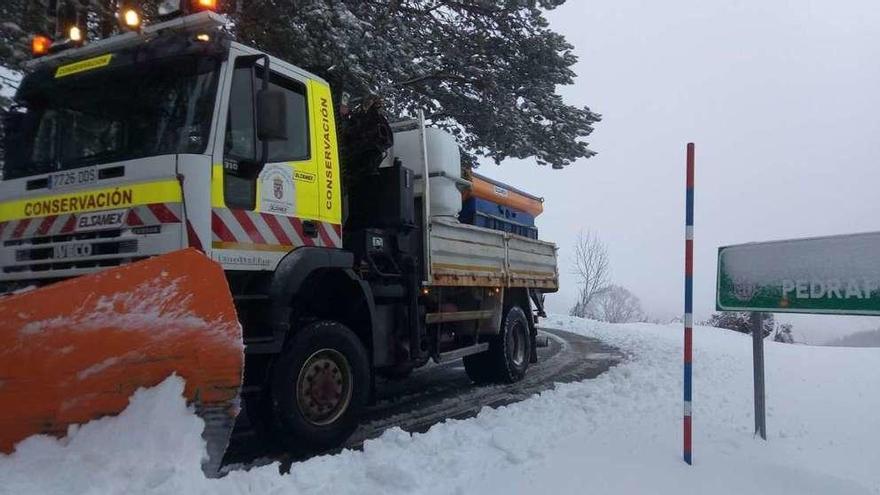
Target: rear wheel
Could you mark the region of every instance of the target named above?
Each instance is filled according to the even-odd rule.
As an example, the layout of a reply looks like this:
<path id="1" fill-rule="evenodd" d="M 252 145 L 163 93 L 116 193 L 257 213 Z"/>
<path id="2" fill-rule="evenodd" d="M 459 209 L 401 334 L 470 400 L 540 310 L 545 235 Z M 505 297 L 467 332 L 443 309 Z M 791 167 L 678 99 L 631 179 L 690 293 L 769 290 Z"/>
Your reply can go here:
<path id="1" fill-rule="evenodd" d="M 465 368 L 468 375 L 474 382 L 481 383 L 499 382 L 512 383 L 521 380 L 525 375 L 528 368 L 532 342 L 527 318 L 523 310 L 517 306 L 512 306 L 507 309 L 499 335 L 493 337 L 489 342 L 489 349 L 483 353 L 467 356 L 463 359 Z"/>
<path id="2" fill-rule="evenodd" d="M 306 326 L 294 336 L 276 366 L 272 389 L 273 403 L 277 426 L 287 447 L 293 450 L 337 447 L 344 442 L 357 426 L 357 414 L 366 403 L 369 395 L 370 369 L 366 350 L 357 336 L 349 329 L 340 323 L 331 321 L 319 321 Z"/>

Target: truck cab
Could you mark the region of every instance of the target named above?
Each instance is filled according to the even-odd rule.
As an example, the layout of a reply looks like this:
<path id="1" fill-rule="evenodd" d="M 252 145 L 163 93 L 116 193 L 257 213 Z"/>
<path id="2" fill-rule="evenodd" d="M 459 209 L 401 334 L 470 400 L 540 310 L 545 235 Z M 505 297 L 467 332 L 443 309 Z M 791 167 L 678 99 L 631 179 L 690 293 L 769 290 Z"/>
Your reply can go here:
<path id="1" fill-rule="evenodd" d="M 42 60 L 23 81 L 17 95 L 18 111 L 7 116 L 7 158 L 0 190 L 0 263 L 3 283 L 31 284 L 73 276 L 193 245 L 230 270 L 273 270 L 285 253 L 298 246 L 341 247 L 341 199 L 335 123 L 329 87 L 323 80 L 296 67 L 235 42 L 217 30 L 223 19 L 209 12 L 161 37 L 161 29 L 144 29 L 149 42 L 96 44 L 57 55 L 55 60 Z M 263 81 L 285 104 L 283 135 L 269 141 L 265 159 L 255 120 L 257 100 Z M 268 79 L 262 72 L 268 61 Z"/>

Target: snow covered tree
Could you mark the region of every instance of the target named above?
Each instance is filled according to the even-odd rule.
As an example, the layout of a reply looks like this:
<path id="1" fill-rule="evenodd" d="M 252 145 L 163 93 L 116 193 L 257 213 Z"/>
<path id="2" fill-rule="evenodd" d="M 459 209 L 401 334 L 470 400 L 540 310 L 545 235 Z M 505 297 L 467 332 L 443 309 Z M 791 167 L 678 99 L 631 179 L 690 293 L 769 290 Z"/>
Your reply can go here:
<path id="1" fill-rule="evenodd" d="M 470 153 L 489 157 L 498 162 L 509 157 L 535 157 L 540 164 L 561 168 L 577 159 L 595 155 L 584 141 L 600 117 L 589 109 L 566 105 L 556 91 L 557 86 L 573 83 L 576 58 L 565 38 L 549 29 L 544 12 L 562 4 L 565 0 L 490 0 L 470 1 L 448 0 L 253 0 L 246 3 L 239 1 L 234 24 L 240 39 L 301 66 L 327 79 L 333 86 L 337 102 L 344 93 L 356 97 L 374 93 L 385 99 L 385 105 L 394 115 L 414 114 L 417 109 L 424 109 L 430 122 L 454 132 Z"/>
<path id="2" fill-rule="evenodd" d="M 225 0 L 224 5 L 238 39 L 312 71 L 330 82 L 338 105 L 346 94 L 354 98 L 379 94 L 392 116 L 403 117 L 423 108 L 430 123 L 454 132 L 468 153 L 466 157 L 472 165 L 478 155 L 499 162 L 507 158 L 535 158 L 539 164 L 560 168 L 595 154 L 584 140 L 601 117 L 586 107 L 568 106 L 556 92 L 558 86 L 574 83 L 573 66 L 577 60 L 565 38 L 550 29 L 544 14 L 566 0 Z M 15 69 L 28 57 L 28 39 L 34 32 L 52 33 L 55 21 L 47 16 L 47 0 L 5 0 L 0 3 L 0 64 Z M 108 36 L 117 28 L 113 15 L 118 0 L 56 0 L 77 5 L 82 18 L 87 18 L 90 38 Z M 144 0 L 139 3 L 148 16 L 155 11 L 157 0 Z"/>
<path id="3" fill-rule="evenodd" d="M 50 34 L 54 27 L 54 22 L 47 17 L 48 0 L 3 0 L 0 4 L 0 64 L 10 69 L 20 69 L 22 63 L 30 58 L 30 48 L 29 44 L 31 36 L 37 33 L 46 33 Z"/>
<path id="4" fill-rule="evenodd" d="M 747 334 L 751 334 L 752 330 L 751 321 L 751 312 L 722 312 L 718 313 L 714 313 L 705 324 L 714 327 L 727 329 Z M 763 326 L 763 337 L 765 338 L 774 332 L 775 325 L 775 321 L 773 313 L 763 313 L 762 328 Z"/>

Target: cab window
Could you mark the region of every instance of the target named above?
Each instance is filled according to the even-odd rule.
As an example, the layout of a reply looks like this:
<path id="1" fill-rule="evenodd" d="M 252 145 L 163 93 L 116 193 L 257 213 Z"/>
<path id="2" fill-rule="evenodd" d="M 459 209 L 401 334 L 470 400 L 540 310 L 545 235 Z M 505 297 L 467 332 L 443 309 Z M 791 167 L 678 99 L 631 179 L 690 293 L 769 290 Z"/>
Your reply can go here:
<path id="1" fill-rule="evenodd" d="M 241 67 L 241 61 L 238 61 L 234 70 L 230 98 L 225 141 L 225 152 L 226 158 L 241 160 L 252 160 L 256 158 L 255 115 L 253 98 L 254 92 L 253 88 L 255 83 L 252 72 L 249 66 Z"/>
<path id="2" fill-rule="evenodd" d="M 280 77 L 272 72 L 270 82 L 270 89 L 282 92 L 286 98 L 287 118 L 287 140 L 269 141 L 269 157 L 268 162 L 299 161 L 309 159 L 308 124 L 305 91 L 305 86 L 299 82 Z"/>
<path id="3" fill-rule="evenodd" d="M 254 90 L 261 85 L 262 70 L 259 66 L 255 72 L 248 65 L 237 62 L 234 70 L 231 89 L 224 148 L 224 162 L 252 161 L 258 157 L 262 144 L 256 137 L 255 120 Z M 269 141 L 267 163 L 307 160 L 310 156 L 309 135 L 305 86 L 300 82 L 283 77 L 273 71 L 270 76 L 270 89 L 281 92 L 286 97 L 287 119 L 287 140 Z M 257 178 L 249 179 L 239 177 L 227 167 L 224 177 L 224 198 L 228 207 L 254 209 L 256 202 L 256 186 Z"/>

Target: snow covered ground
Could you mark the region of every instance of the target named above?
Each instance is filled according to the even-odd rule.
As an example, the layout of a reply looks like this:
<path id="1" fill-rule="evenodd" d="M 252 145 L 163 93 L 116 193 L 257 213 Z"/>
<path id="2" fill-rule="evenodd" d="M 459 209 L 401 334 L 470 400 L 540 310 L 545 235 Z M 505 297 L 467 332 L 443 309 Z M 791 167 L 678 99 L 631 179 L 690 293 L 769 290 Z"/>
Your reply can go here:
<path id="1" fill-rule="evenodd" d="M 0 456 L 0 493 L 21 495 L 59 493 L 210 493 L 214 494 L 347 493 L 554 493 L 752 494 L 771 493 L 814 494 L 880 494 L 880 349 L 813 347 L 766 342 L 769 442 L 753 438 L 750 338 L 714 328 L 695 328 L 694 383 L 694 467 L 681 463 L 681 327 L 642 324 L 612 325 L 553 315 L 543 325 L 601 338 L 627 352 L 629 360 L 594 380 L 562 385 L 523 402 L 496 409 L 485 409 L 475 419 L 447 421 L 415 436 L 396 429 L 366 444 L 363 451 L 348 451 L 295 464 L 290 475 L 279 475 L 277 465 L 232 473 L 219 480 L 205 480 L 199 468 L 201 422 L 183 404 L 181 379 L 171 378 L 158 387 L 137 393 L 123 416 L 85 424 L 62 441 L 37 436 L 22 442 L 13 455 Z"/>

